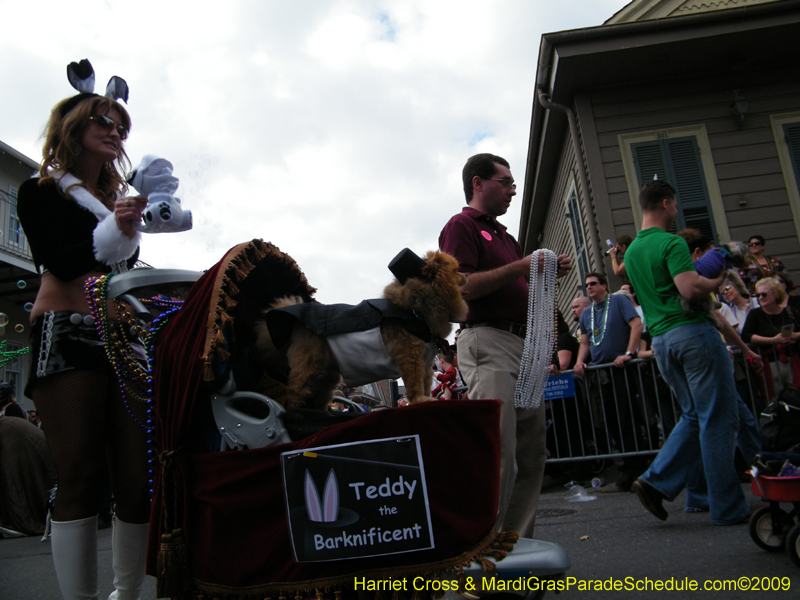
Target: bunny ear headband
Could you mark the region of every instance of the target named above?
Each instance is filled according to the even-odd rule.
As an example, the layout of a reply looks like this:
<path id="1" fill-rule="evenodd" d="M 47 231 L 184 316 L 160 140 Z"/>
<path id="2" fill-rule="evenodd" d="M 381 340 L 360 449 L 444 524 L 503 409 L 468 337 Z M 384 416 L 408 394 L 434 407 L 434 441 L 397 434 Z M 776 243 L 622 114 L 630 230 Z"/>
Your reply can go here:
<path id="1" fill-rule="evenodd" d="M 94 69 L 88 59 L 84 59 L 79 62 L 71 62 L 67 67 L 68 82 L 80 93 L 68 101 L 64 106 L 62 116 L 70 112 L 77 104 L 86 99 L 99 95 L 94 93 L 95 79 Z M 107 85 L 105 96 L 114 100 L 123 100 L 126 104 L 128 100 L 128 86 L 124 79 L 117 76 L 112 76 Z"/>

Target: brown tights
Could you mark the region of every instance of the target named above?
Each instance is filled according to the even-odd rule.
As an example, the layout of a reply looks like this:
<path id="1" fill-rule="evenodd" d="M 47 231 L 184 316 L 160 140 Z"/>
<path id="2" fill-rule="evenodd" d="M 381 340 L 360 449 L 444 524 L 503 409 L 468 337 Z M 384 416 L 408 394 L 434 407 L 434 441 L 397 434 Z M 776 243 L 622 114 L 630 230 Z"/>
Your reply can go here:
<path id="1" fill-rule="evenodd" d="M 115 376 L 88 371 L 70 371 L 48 376 L 35 382 L 32 394 L 57 471 L 58 487 L 53 519 L 57 521 L 69 521 L 90 517 L 98 513 L 98 492 L 103 469 L 111 465 L 112 487 L 116 501 L 116 516 L 128 523 L 146 523 L 149 518 L 149 495 L 146 433 L 132 418 L 125 405 Z M 129 399 L 127 404 L 141 424 L 146 422 L 146 406 L 141 402 Z"/>

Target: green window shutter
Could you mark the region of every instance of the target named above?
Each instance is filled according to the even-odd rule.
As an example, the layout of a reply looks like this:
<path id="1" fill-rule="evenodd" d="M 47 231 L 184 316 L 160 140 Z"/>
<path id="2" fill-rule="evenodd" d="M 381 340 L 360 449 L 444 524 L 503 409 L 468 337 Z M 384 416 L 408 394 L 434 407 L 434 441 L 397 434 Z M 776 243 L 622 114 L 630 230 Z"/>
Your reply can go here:
<path id="1" fill-rule="evenodd" d="M 688 227 L 697 229 L 716 244 L 718 239 L 710 204 L 710 200 L 700 157 L 699 149 L 695 136 L 634 144 L 632 148 L 639 186 L 658 175 L 658 179 L 668 181 L 677 191 L 679 213 L 673 228 L 673 232 Z"/>
<path id="2" fill-rule="evenodd" d="M 582 290 L 586 274 L 589 273 L 589 267 L 588 256 L 582 222 L 575 189 L 572 189 L 568 202 L 568 218 L 570 222 L 577 256 L 577 260 L 580 278 L 580 283 Z"/>
<path id="3" fill-rule="evenodd" d="M 800 123 L 792 123 L 783 125 L 784 129 L 785 139 L 787 144 L 791 160 L 796 183 L 800 189 Z"/>

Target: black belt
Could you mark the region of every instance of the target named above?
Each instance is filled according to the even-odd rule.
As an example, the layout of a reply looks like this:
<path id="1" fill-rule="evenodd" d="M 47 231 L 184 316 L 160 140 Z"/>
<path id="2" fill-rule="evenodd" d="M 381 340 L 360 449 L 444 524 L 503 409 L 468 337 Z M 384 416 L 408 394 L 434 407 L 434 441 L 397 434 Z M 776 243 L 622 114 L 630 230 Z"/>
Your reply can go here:
<path id="1" fill-rule="evenodd" d="M 473 323 L 465 323 L 461 325 L 464 328 L 489 327 L 512 333 L 518 337 L 524 339 L 526 335 L 527 327 L 528 326 L 517 323 L 504 320 L 492 320 L 492 321 Z"/>

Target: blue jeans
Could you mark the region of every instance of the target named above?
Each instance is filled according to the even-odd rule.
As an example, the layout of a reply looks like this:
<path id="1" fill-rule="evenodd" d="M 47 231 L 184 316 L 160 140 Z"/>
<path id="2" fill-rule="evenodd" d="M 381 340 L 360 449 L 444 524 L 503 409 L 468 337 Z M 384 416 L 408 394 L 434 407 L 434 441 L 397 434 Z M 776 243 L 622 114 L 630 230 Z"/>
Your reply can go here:
<path id="1" fill-rule="evenodd" d="M 755 419 L 750 409 L 738 395 L 737 400 L 737 406 L 739 418 L 739 428 L 736 440 L 736 444 L 740 451 L 747 465 L 752 465 L 754 456 L 761 451 L 761 436 L 756 424 Z M 686 512 L 703 512 L 709 510 L 709 505 L 705 475 L 701 462 L 698 462 L 694 472 L 687 481 Z"/>
<path id="2" fill-rule="evenodd" d="M 732 362 L 718 332 L 710 322 L 679 326 L 653 339 L 653 347 L 662 376 L 672 388 L 683 412 L 682 416 L 648 470 L 641 478 L 664 495 L 670 501 L 674 500 L 688 482 L 697 478 L 695 466 L 701 456 L 708 489 L 708 500 L 712 523 L 719 525 L 733 524 L 747 517 L 750 511 L 734 466 L 734 454 L 739 423 L 738 396 L 735 386 Z"/>

